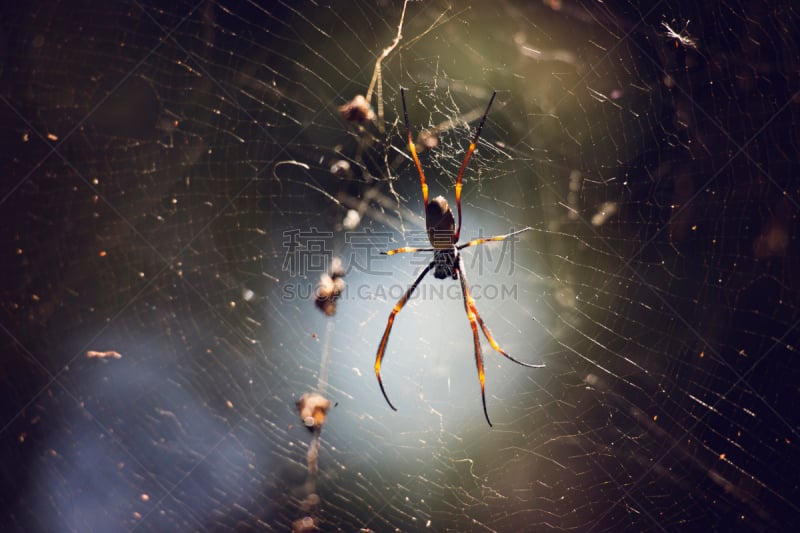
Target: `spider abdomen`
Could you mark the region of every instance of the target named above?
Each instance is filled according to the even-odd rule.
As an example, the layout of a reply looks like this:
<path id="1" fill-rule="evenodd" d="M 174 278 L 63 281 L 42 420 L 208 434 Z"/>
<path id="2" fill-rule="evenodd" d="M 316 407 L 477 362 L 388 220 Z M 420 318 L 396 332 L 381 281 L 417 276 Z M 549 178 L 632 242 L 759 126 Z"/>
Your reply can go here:
<path id="1" fill-rule="evenodd" d="M 437 196 L 430 201 L 426 208 L 426 224 L 429 240 L 433 248 L 440 249 L 450 249 L 455 243 L 455 222 L 453 214 L 446 200 L 443 196 Z"/>

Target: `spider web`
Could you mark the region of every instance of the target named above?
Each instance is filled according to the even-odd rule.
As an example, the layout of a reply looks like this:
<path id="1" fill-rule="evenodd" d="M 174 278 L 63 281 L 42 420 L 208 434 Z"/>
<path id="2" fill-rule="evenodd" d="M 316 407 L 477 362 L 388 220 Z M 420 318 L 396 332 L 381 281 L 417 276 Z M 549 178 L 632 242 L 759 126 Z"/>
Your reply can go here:
<path id="1" fill-rule="evenodd" d="M 443 2 L 267 2 L 105 3 L 57 1 L 6 9 L 2 15 L 2 270 L 2 530 L 46 531 L 173 530 L 333 530 L 414 531 L 787 529 L 798 520 L 798 284 L 798 17 L 792 3 L 699 2 L 506 2 L 451 5 Z M 462 252 L 478 309 L 505 351 L 542 369 L 517 367 L 483 342 L 490 429 L 483 419 L 469 327 L 457 281 L 427 278 L 397 319 L 381 372 L 396 413 L 385 404 L 373 374 L 374 357 L 390 309 L 430 258 L 429 254 L 378 255 L 380 251 L 425 242 L 418 176 L 405 146 L 400 87 L 407 87 L 408 111 L 432 197 L 443 194 L 455 209 L 454 179 L 492 90 L 499 92 L 463 182 L 464 238 L 489 236 L 531 226 L 511 242 L 486 244 Z M 314 307 L 314 288 L 335 257 L 342 259 L 346 285 L 331 317 Z M 310 391 L 333 402 L 320 430 L 307 431 L 294 403 Z M 338 109 L 367 92 L 372 108 L 343 113 Z"/>

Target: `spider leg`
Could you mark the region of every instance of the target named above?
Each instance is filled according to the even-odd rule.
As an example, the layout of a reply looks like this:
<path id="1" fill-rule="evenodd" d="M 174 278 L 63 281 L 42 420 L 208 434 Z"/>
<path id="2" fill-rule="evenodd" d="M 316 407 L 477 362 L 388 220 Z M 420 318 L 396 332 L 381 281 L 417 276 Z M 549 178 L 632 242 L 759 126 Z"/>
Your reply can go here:
<path id="1" fill-rule="evenodd" d="M 460 250 L 464 248 L 486 243 L 486 242 L 501 241 L 518 234 L 527 231 L 531 229 L 529 226 L 524 228 L 504 235 L 494 236 L 492 237 L 475 239 L 466 243 L 457 246 L 457 249 Z"/>
<path id="2" fill-rule="evenodd" d="M 490 330 L 481 317 L 474 302 L 471 298 L 467 305 L 470 305 L 475 316 L 486 338 L 492 347 L 496 351 L 510 360 L 522 366 L 533 368 L 544 368 L 545 364 L 531 364 L 520 361 L 511 356 L 501 348 L 494 338 Z M 526 228 L 506 235 L 474 240 L 459 246 L 458 249 L 491 241 L 503 240 L 508 237 L 527 230 L 531 228 Z M 463 279 L 466 276 L 463 264 L 459 262 L 459 274 Z"/>
<path id="3" fill-rule="evenodd" d="M 485 397 L 485 377 L 483 361 L 475 309 L 474 302 L 470 292 L 464 271 L 462 258 L 460 253 L 457 258 L 457 267 L 467 316 L 471 326 L 473 335 L 475 359 L 481 388 L 482 401 L 484 414 L 488 424 L 493 427 L 488 415 Z"/>
<path id="4" fill-rule="evenodd" d="M 428 202 L 428 188 L 423 170 L 417 154 L 410 130 L 410 126 L 407 111 L 405 97 L 405 89 L 401 87 L 400 89 L 406 130 L 408 147 L 417 168 L 420 180 L 423 196 L 424 206 L 427 210 Z"/>
<path id="5" fill-rule="evenodd" d="M 391 330 L 396 316 L 402 309 L 405 305 L 418 285 L 429 271 L 434 267 L 434 262 L 431 262 L 419 275 L 396 304 L 389 315 L 387 325 L 378 348 L 374 367 L 377 379 L 382 393 L 388 404 L 393 410 L 397 410 L 388 398 L 381 380 L 380 369 Z"/>
<path id="6" fill-rule="evenodd" d="M 486 110 L 480 122 L 475 135 L 471 142 L 457 177 L 455 189 L 458 218 L 458 226 L 454 236 L 454 242 L 457 242 L 460 234 L 462 217 L 461 212 L 461 195 L 463 174 L 472 155 L 476 148 L 477 143 L 479 139 L 481 131 L 496 95 L 496 91 L 494 91 L 487 106 Z"/>
<path id="7" fill-rule="evenodd" d="M 531 364 L 520 361 L 511 356 L 500 347 L 493 337 L 488 327 L 480 316 L 473 301 L 473 311 L 484 334 L 492 347 L 498 352 L 510 360 L 522 366 L 533 368 L 544 368 L 545 364 Z"/>
<path id="8" fill-rule="evenodd" d="M 381 255 L 393 255 L 399 253 L 427 252 L 433 252 L 436 250 L 433 248 L 422 248 L 404 247 L 402 248 L 381 252 Z"/>

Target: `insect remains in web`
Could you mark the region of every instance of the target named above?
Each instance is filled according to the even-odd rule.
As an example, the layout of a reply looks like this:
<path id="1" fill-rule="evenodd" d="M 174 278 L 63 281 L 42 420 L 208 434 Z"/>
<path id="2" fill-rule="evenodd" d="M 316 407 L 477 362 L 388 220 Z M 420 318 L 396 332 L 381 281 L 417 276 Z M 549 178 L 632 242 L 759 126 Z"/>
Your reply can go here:
<path id="1" fill-rule="evenodd" d="M 680 32 L 676 32 L 670 25 L 662 21 L 662 26 L 666 31 L 666 37 L 675 40 L 675 47 L 677 48 L 681 45 L 687 48 L 697 49 L 697 41 L 691 37 L 688 31 L 688 27 L 690 22 L 688 19 Z"/>
<path id="2" fill-rule="evenodd" d="M 381 379 L 380 369 L 394 322 L 397 315 L 404 307 L 423 278 L 433 269 L 435 278 L 459 280 L 467 316 L 473 333 L 474 353 L 481 390 L 483 409 L 487 423 L 492 426 L 486 406 L 484 365 L 478 329 L 479 327 L 494 350 L 519 365 L 531 368 L 541 368 L 545 365 L 535 365 L 519 361 L 504 351 L 495 340 L 478 311 L 470 291 L 460 250 L 469 247 L 495 241 L 502 241 L 532 228 L 528 227 L 503 235 L 477 239 L 458 245 L 462 222 L 461 203 L 462 180 L 465 170 L 478 142 L 483 127 L 496 94 L 492 95 L 464 158 L 456 179 L 455 191 L 458 220 L 457 228 L 451 208 L 442 195 L 428 201 L 428 185 L 411 134 L 405 98 L 405 88 L 400 88 L 408 146 L 419 175 L 426 218 L 426 228 L 431 248 L 419 248 L 405 247 L 381 253 L 385 255 L 414 252 L 433 252 L 433 258 L 413 282 L 391 311 L 377 351 L 375 363 L 375 372 L 382 393 L 388 404 L 393 410 L 397 410 L 388 398 Z"/>

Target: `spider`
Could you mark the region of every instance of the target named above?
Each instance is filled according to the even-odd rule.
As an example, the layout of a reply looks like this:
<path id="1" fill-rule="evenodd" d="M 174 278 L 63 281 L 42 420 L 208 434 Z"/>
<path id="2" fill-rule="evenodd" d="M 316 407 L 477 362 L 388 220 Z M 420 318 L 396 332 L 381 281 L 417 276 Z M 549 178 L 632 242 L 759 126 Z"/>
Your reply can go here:
<path id="1" fill-rule="evenodd" d="M 375 372 L 382 393 L 388 404 L 393 410 L 397 410 L 388 398 L 381 380 L 380 370 L 390 334 L 396 315 L 400 312 L 424 277 L 433 269 L 436 279 L 459 279 L 466 312 L 473 334 L 475 360 L 481 388 L 483 410 L 487 423 L 492 426 L 487 410 L 485 396 L 485 378 L 483 360 L 478 330 L 479 325 L 492 348 L 515 363 L 529 368 L 540 368 L 544 366 L 525 363 L 513 358 L 500 347 L 493 337 L 489 329 L 479 314 L 469 288 L 460 250 L 469 247 L 493 241 L 501 241 L 530 229 L 529 227 L 504 235 L 477 239 L 458 245 L 462 222 L 461 203 L 462 177 L 479 139 L 480 133 L 496 95 L 496 90 L 492 95 L 468 149 L 457 176 L 455 190 L 458 218 L 458 225 L 456 229 L 453 213 L 443 195 L 428 201 L 428 188 L 425 177 L 411 134 L 405 98 L 405 88 L 400 88 L 408 146 L 419 175 L 426 216 L 426 228 L 431 248 L 419 248 L 405 247 L 381 253 L 385 255 L 414 252 L 433 252 L 433 258 L 413 282 L 391 311 L 387 324 L 378 348 L 375 363 Z"/>

